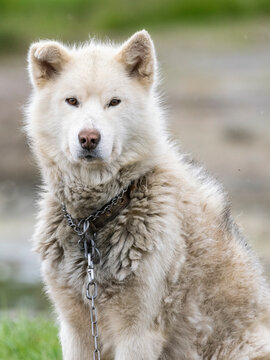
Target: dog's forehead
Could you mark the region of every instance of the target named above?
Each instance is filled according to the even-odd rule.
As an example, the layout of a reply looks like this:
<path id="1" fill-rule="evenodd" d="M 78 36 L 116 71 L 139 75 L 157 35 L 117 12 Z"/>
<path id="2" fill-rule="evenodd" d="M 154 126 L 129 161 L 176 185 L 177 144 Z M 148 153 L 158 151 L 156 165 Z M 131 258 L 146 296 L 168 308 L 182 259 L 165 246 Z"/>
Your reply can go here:
<path id="1" fill-rule="evenodd" d="M 65 81 L 69 82 L 70 85 L 74 86 L 78 83 L 80 87 L 89 88 L 96 91 L 103 90 L 111 86 L 109 84 L 119 84 L 119 79 L 124 76 L 124 70 L 120 63 L 116 59 L 117 50 L 113 47 L 99 46 L 95 46 L 91 46 L 78 49 L 73 52 L 71 62 L 67 67 L 65 76 L 63 77 Z"/>

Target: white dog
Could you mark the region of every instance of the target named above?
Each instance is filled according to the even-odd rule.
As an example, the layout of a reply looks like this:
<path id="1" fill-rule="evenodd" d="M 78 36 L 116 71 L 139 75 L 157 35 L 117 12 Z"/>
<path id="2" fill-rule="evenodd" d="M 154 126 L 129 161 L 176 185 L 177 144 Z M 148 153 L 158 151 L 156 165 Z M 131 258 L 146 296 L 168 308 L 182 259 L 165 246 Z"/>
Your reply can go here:
<path id="1" fill-rule="evenodd" d="M 41 170 L 44 183 L 37 226 L 34 236 L 34 244 L 42 259 L 42 271 L 47 290 L 54 304 L 60 320 L 60 334 L 64 360 L 85 360 L 101 356 L 102 360 L 179 360 L 216 359 L 225 360 L 270 359 L 270 294 L 259 265 L 231 218 L 227 202 L 220 186 L 199 167 L 187 161 L 168 140 L 164 119 L 156 91 L 156 58 L 153 44 L 147 31 L 137 33 L 121 46 L 91 42 L 79 47 L 67 47 L 55 41 L 42 41 L 32 45 L 29 52 L 29 70 L 33 91 L 27 113 L 27 131 Z"/>

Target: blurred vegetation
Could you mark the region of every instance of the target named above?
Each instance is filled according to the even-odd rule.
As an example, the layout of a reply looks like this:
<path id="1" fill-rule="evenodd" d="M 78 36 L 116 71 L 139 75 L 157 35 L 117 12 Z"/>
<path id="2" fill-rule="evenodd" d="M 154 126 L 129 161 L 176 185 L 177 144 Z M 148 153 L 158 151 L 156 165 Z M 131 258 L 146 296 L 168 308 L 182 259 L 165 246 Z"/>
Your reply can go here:
<path id="1" fill-rule="evenodd" d="M 0 53 L 23 52 L 30 42 L 42 38 L 56 38 L 60 40 L 84 40 L 88 38 L 88 34 L 101 36 L 110 32 L 134 31 L 145 27 L 149 29 L 155 26 L 166 25 L 175 23 L 200 22 L 215 22 L 230 18 L 236 19 L 270 15 L 270 0 L 264 0 L 146 0 L 70 0 L 0 0 Z"/>
<path id="2" fill-rule="evenodd" d="M 0 359 L 5 360 L 20 360 L 24 359 L 31 360 L 61 360 L 61 351 L 57 333 L 57 329 L 52 320 L 40 315 L 34 318 L 29 318 L 29 316 L 21 315 L 16 316 L 16 319 L 12 319 L 6 315 L 0 317 Z"/>
<path id="3" fill-rule="evenodd" d="M 11 280 L 9 281 L 0 281 L 0 307 L 1 311 L 7 311 L 11 309 L 16 309 L 16 308 L 34 311 L 46 311 L 50 309 L 50 304 L 46 294 L 43 288 L 42 284 L 38 283 L 26 283 L 16 282 Z"/>

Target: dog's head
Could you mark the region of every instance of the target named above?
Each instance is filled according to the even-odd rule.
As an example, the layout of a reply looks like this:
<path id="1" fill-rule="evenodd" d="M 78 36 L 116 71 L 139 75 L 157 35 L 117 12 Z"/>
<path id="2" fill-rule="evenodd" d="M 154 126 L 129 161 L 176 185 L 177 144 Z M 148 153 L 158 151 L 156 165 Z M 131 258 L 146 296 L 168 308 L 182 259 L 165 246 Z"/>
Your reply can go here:
<path id="1" fill-rule="evenodd" d="M 34 91 L 29 110 L 27 130 L 36 145 L 36 151 L 42 153 L 55 160 L 65 158 L 68 162 L 90 166 L 95 163 L 110 163 L 118 159 L 130 159 L 134 161 L 139 156 L 143 156 L 149 147 L 154 134 L 158 126 L 158 116 L 155 112 L 155 98 L 154 86 L 156 74 L 156 61 L 154 47 L 149 34 L 145 31 L 141 31 L 134 34 L 130 39 L 120 46 L 107 45 L 91 42 L 80 47 L 67 47 L 55 41 L 41 41 L 32 45 L 29 51 L 29 72 Z"/>

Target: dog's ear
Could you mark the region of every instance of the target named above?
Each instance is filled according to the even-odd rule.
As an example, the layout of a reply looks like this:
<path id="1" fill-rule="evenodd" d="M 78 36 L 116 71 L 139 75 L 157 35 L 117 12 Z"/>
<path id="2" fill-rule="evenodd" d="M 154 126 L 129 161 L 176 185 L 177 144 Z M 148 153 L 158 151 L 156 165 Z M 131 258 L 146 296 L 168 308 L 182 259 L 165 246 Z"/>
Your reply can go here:
<path id="1" fill-rule="evenodd" d="M 31 45 L 28 55 L 29 72 L 31 81 L 33 85 L 37 87 L 41 87 L 49 80 L 51 80 L 60 73 L 64 66 L 70 59 L 70 55 L 68 51 L 64 46 L 59 43 L 55 41 L 41 41 Z"/>
<path id="2" fill-rule="evenodd" d="M 143 30 L 136 33 L 122 45 L 120 51 L 117 55 L 117 60 L 123 64 L 129 76 L 136 78 L 145 86 L 149 87 L 153 83 L 156 64 L 155 49 L 152 41 L 150 36 L 147 31 Z"/>

